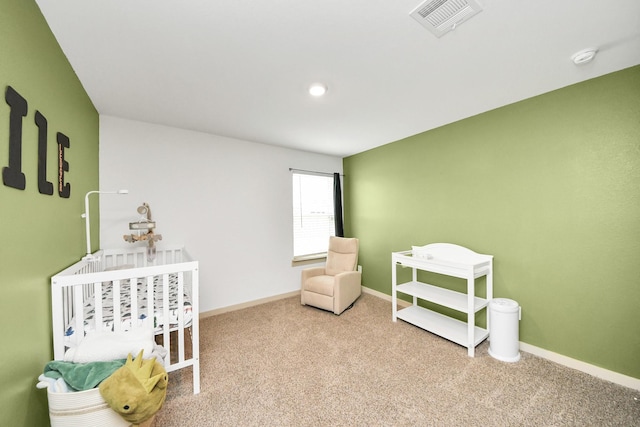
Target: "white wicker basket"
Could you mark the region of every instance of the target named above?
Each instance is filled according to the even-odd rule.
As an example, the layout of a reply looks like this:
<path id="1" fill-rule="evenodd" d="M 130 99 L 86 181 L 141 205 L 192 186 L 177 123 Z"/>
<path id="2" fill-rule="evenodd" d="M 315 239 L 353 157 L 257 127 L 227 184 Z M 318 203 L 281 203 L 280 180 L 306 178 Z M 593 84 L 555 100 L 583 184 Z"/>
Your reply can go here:
<path id="1" fill-rule="evenodd" d="M 127 427 L 131 425 L 110 408 L 107 403 L 103 400 L 98 388 L 84 391 L 65 393 L 60 393 L 52 392 L 47 387 L 47 392 L 51 427 L 121 427 Z"/>

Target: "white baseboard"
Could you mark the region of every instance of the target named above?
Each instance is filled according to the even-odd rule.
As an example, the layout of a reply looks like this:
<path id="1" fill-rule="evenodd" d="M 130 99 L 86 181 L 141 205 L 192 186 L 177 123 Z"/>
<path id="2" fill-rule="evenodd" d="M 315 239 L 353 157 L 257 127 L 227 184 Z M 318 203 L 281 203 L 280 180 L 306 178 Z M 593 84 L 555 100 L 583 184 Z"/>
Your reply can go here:
<path id="1" fill-rule="evenodd" d="M 640 379 L 632 377 L 589 364 L 536 346 L 519 341 L 520 350 L 527 352 L 559 364 L 620 385 L 640 391 Z M 391 296 L 363 286 L 363 292 L 391 302 Z M 398 305 L 403 306 L 411 305 L 411 303 L 398 298 Z"/>
<path id="2" fill-rule="evenodd" d="M 200 313 L 199 318 L 204 318 L 213 316 L 246 308 L 259 305 L 270 302 L 295 296 L 300 294 L 300 290 L 294 291 L 269 297 L 229 306 Z"/>
<path id="3" fill-rule="evenodd" d="M 640 391 L 640 379 L 632 377 L 602 368 L 544 349 L 522 342 L 520 342 L 520 348 L 521 350 L 565 366 L 620 385 Z"/>
<path id="4" fill-rule="evenodd" d="M 365 293 L 370 294 L 379 298 L 389 301 L 391 301 L 391 296 L 375 290 L 364 286 L 362 286 L 362 292 Z"/>
<path id="5" fill-rule="evenodd" d="M 363 293 L 366 293 L 377 297 L 390 302 L 392 301 L 392 297 L 391 296 L 367 287 L 363 286 L 362 289 Z M 398 305 L 405 307 L 410 305 L 413 303 L 398 298 L 397 301 Z"/>

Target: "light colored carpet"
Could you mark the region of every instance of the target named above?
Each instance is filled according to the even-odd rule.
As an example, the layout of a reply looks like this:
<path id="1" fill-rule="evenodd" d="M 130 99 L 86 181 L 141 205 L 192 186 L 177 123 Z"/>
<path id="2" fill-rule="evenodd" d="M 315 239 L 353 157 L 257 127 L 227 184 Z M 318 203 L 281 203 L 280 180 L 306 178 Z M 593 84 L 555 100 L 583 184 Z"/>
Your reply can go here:
<path id="1" fill-rule="evenodd" d="M 364 293 L 353 307 L 340 316 L 300 304 L 299 298 L 289 298 L 204 319 L 201 323 L 201 394 L 193 396 L 190 368 L 170 374 L 169 395 L 163 408 L 156 416 L 155 426 L 505 426 L 640 426 L 640 393 L 525 353 L 518 363 L 504 363 L 489 356 L 487 341 L 476 348 L 476 357 L 468 358 L 466 349 L 401 321 L 391 322 L 391 303 Z"/>

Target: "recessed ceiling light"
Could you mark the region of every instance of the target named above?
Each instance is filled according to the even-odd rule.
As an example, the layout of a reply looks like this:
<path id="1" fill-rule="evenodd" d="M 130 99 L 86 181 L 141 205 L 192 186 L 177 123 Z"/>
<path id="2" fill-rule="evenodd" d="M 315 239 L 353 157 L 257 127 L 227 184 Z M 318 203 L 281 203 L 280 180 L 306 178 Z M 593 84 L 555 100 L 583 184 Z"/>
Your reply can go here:
<path id="1" fill-rule="evenodd" d="M 574 54 L 571 58 L 575 65 L 580 65 L 585 64 L 592 61 L 598 52 L 598 48 L 589 48 L 578 52 Z"/>
<path id="2" fill-rule="evenodd" d="M 324 95 L 327 91 L 327 86 L 321 83 L 313 83 L 309 88 L 309 93 L 313 96 L 319 97 L 320 96 Z"/>

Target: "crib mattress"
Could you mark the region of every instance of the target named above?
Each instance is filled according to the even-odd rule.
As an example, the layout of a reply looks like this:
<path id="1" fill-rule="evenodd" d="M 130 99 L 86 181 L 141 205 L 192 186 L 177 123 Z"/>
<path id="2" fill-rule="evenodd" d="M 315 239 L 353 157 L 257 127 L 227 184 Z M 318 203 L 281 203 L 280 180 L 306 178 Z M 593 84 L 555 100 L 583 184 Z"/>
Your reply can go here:
<path id="1" fill-rule="evenodd" d="M 134 327 L 147 326 L 151 323 L 156 333 L 161 332 L 166 320 L 172 329 L 178 328 L 178 318 L 180 309 L 184 312 L 184 327 L 190 327 L 193 316 L 191 298 L 185 288 L 184 294 L 184 303 L 182 308 L 179 307 L 178 294 L 179 290 L 177 274 L 169 274 L 169 319 L 164 319 L 163 285 L 161 276 L 155 276 L 153 285 L 154 291 L 153 309 L 154 313 L 153 319 L 149 319 L 148 312 L 147 287 L 146 278 L 137 279 L 137 296 L 138 314 L 137 319 L 132 319 L 131 300 L 131 287 L 130 280 L 123 280 L 120 284 L 120 308 L 121 330 L 127 331 Z M 102 327 L 97 330 L 115 330 L 114 319 L 114 303 L 112 282 L 107 282 L 102 284 Z M 81 337 L 88 332 L 96 330 L 95 319 L 95 298 L 87 298 L 83 305 L 84 332 Z M 65 339 L 71 341 L 76 339 L 76 320 L 74 316 L 65 327 Z"/>

